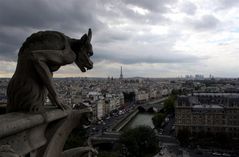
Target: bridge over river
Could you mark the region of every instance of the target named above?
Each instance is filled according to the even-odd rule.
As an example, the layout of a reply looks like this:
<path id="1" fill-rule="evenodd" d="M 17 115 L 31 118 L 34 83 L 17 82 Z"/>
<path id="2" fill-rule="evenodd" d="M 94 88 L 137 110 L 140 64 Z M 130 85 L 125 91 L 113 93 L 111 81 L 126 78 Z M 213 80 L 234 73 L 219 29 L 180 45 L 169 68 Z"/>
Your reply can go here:
<path id="1" fill-rule="evenodd" d="M 106 144 L 113 144 L 118 141 L 119 141 L 120 133 L 118 132 L 105 132 L 100 136 L 94 136 L 90 138 L 92 145 L 97 145 L 104 144 L 108 143 Z M 164 135 L 156 135 L 158 136 L 161 143 L 164 143 L 164 145 L 177 145 L 178 143 L 178 142 L 175 137 Z"/>
<path id="2" fill-rule="evenodd" d="M 136 118 L 137 119 L 136 115 L 137 116 L 142 116 L 140 112 L 140 115 L 139 112 L 140 110 L 149 111 L 160 111 L 163 107 L 163 106 L 162 102 L 168 98 L 166 97 L 167 98 L 163 98 L 149 102 L 142 104 L 137 105 L 134 110 L 133 110 L 128 114 L 124 116 L 124 117 L 111 127 L 108 130 L 108 132 L 105 132 L 100 135 L 91 137 L 92 142 L 94 145 L 108 143 L 114 144 L 113 143 L 119 140 L 120 132 L 121 131 L 130 123 L 134 121 L 131 121 Z M 145 125 L 149 125 L 149 119 L 145 119 L 149 117 L 151 121 L 152 113 L 151 116 L 147 116 L 140 120 L 141 121 L 145 121 L 143 122 L 148 124 Z M 144 114 L 143 112 L 142 114 Z"/>
<path id="3" fill-rule="evenodd" d="M 162 108 L 163 110 L 163 106 L 162 102 L 166 100 L 168 98 L 166 97 L 164 98 L 163 98 L 156 100 L 152 101 L 142 104 L 137 105 L 137 107 L 123 118 L 110 128 L 110 130 L 115 131 L 119 131 L 123 129 L 138 113 L 140 110 L 143 111 L 153 111 L 157 112 L 161 110 Z"/>
<path id="4" fill-rule="evenodd" d="M 143 110 L 148 111 L 152 111 L 159 112 L 163 107 L 163 106 L 162 102 L 166 100 L 168 97 L 166 97 L 156 100 L 148 102 L 143 104 L 139 104 L 137 108 L 140 110 L 142 109 Z"/>

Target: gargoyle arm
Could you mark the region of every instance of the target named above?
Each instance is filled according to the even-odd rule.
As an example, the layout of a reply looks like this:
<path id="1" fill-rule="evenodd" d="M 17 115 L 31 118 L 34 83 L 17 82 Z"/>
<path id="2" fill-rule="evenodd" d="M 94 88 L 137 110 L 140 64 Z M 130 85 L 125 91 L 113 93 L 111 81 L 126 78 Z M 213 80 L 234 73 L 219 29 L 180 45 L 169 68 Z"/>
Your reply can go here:
<path id="1" fill-rule="evenodd" d="M 49 93 L 49 98 L 54 105 L 56 105 L 62 109 L 65 109 L 64 105 L 60 104 L 57 98 L 56 92 L 55 91 L 53 87 L 52 79 L 52 72 L 51 72 L 48 64 L 57 65 L 61 66 L 62 65 L 68 64 L 73 62 L 75 58 L 75 56 L 68 53 L 68 55 L 64 55 L 62 54 L 67 54 L 59 50 L 36 50 L 38 51 L 34 51 L 31 53 L 33 58 L 34 64 L 33 64 L 40 78 L 46 87 Z"/>
<path id="2" fill-rule="evenodd" d="M 76 57 L 75 53 L 71 50 L 66 50 L 66 49 L 64 50 L 36 50 L 31 52 L 31 53 L 35 59 L 37 58 L 39 60 L 43 62 L 47 63 L 51 65 L 55 65 L 62 66 L 64 65 L 73 63 L 75 61 Z"/>

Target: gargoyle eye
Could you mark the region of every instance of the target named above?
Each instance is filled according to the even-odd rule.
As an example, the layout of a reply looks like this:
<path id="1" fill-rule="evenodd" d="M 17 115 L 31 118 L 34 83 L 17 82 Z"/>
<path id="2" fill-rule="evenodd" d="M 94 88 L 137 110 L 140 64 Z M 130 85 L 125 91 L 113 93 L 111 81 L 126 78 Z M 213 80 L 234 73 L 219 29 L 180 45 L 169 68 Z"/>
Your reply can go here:
<path id="1" fill-rule="evenodd" d="M 88 51 L 87 55 L 89 56 L 89 57 L 93 55 L 93 52 L 92 51 Z"/>

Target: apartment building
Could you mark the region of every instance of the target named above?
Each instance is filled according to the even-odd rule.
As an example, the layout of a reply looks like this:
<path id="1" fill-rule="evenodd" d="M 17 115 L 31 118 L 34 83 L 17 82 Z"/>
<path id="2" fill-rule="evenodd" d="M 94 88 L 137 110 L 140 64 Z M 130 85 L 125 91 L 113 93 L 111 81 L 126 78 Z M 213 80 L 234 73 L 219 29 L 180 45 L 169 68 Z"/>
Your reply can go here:
<path id="1" fill-rule="evenodd" d="M 194 93 L 187 95 L 179 96 L 176 104 L 175 111 L 175 115 L 176 123 L 175 121 L 176 131 L 176 135 L 179 130 L 188 129 L 192 134 L 200 132 L 221 133 L 222 132 L 227 133 L 233 137 L 239 137 L 239 93 Z"/>

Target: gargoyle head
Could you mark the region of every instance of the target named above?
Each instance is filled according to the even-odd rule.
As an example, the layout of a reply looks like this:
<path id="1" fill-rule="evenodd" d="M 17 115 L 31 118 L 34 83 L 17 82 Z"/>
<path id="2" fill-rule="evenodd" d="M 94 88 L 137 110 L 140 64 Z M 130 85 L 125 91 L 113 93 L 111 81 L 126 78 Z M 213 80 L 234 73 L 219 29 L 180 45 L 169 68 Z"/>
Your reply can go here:
<path id="1" fill-rule="evenodd" d="M 72 46 L 72 50 L 76 53 L 76 58 L 75 62 L 79 68 L 80 68 L 82 72 L 84 72 L 89 69 L 92 69 L 93 67 L 93 63 L 90 59 L 90 55 L 91 56 L 93 55 L 93 51 L 92 46 L 90 42 L 91 42 L 92 34 L 91 29 L 89 29 L 88 34 L 84 34 L 81 38 L 80 40 L 75 40 L 75 41 Z"/>

